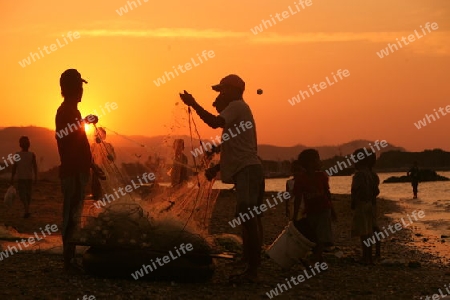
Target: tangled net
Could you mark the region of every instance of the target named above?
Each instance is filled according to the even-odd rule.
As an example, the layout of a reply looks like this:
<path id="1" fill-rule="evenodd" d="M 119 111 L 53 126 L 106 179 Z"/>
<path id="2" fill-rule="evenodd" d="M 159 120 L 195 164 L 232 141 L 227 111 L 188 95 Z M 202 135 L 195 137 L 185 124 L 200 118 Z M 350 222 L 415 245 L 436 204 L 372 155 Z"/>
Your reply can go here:
<path id="1" fill-rule="evenodd" d="M 91 150 L 96 164 L 99 167 L 93 176 L 98 178 L 96 190 L 101 189 L 99 200 L 89 200 L 85 201 L 78 230 L 74 236 L 74 242 L 83 245 L 117 248 L 147 248 L 153 251 L 168 251 L 181 244 L 191 243 L 193 247 L 193 252 L 212 253 L 214 244 L 209 234 L 209 223 L 219 191 L 212 189 L 214 181 L 208 181 L 204 176 L 204 170 L 212 164 L 215 157 L 215 153 L 206 153 L 192 160 L 186 164 L 180 163 L 176 158 L 179 153 L 179 139 L 167 136 L 158 154 L 155 149 L 146 149 L 150 155 L 157 156 L 161 153 L 174 153 L 174 162 L 168 165 L 161 161 L 145 165 L 136 164 L 134 170 L 130 171 L 126 164 L 119 165 L 120 153 L 105 137 L 105 131 L 114 132 L 108 129 L 104 130 L 96 127 L 94 136 L 89 138 L 93 141 Z M 195 128 L 195 123 L 189 110 L 189 126 L 191 134 L 190 144 L 192 149 L 196 147 L 192 134 L 192 124 Z M 174 177 L 180 176 L 179 170 L 184 170 L 187 175 L 184 181 Z M 136 142 L 141 147 L 145 146 Z M 168 178 L 168 172 L 172 178 Z"/>

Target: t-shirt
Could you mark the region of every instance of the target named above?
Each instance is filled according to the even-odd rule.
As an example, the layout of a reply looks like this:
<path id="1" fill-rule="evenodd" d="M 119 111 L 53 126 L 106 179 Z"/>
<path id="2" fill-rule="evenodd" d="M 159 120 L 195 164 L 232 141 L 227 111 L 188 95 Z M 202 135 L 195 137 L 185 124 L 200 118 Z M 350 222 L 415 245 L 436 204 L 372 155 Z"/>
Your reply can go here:
<path id="1" fill-rule="evenodd" d="M 57 141 L 58 151 L 60 156 L 61 164 L 59 170 L 59 174 L 60 178 L 74 176 L 79 173 L 89 173 L 92 161 L 90 146 L 85 131 L 80 112 L 74 104 L 63 102 L 58 109 L 55 120 L 56 126 L 56 133 L 55 137 Z"/>
<path id="2" fill-rule="evenodd" d="M 303 200 L 305 207 L 305 211 L 306 215 L 311 214 L 319 213 L 332 207 L 328 175 L 324 172 L 316 172 L 311 176 L 304 172 L 301 172 L 295 181 L 294 188 L 294 193 L 295 197 L 298 201 Z"/>
<path id="3" fill-rule="evenodd" d="M 373 175 L 373 173 L 369 170 L 360 170 L 355 173 L 352 179 L 351 196 L 352 202 L 356 202 L 358 201 L 365 202 L 369 202 L 373 203 L 374 199 L 379 193 L 378 185 L 376 181 L 378 177 L 378 175 L 376 179 Z"/>
<path id="4" fill-rule="evenodd" d="M 35 160 L 35 154 L 32 152 L 26 152 L 22 151 L 15 153 L 20 156 L 20 160 L 15 163 L 16 165 L 16 175 L 18 180 L 25 180 L 32 179 L 33 173 L 33 160 Z"/>
<path id="5" fill-rule="evenodd" d="M 222 138 L 220 164 L 221 180 L 225 183 L 234 183 L 233 176 L 246 166 L 253 165 L 260 165 L 261 163 L 257 155 L 257 139 L 255 122 L 249 106 L 242 100 L 232 101 L 219 115 L 226 121 L 222 133 Z"/>

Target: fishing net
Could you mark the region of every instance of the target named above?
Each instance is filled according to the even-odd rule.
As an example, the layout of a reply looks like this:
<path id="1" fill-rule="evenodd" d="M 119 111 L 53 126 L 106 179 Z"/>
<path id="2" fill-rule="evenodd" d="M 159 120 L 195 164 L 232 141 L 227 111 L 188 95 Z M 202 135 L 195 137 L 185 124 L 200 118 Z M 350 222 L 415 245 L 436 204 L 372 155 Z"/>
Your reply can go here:
<path id="1" fill-rule="evenodd" d="M 193 149 L 200 146 L 200 138 L 191 111 L 177 105 L 173 112 L 175 119 L 188 122 L 176 121 L 160 144 L 151 147 L 129 138 L 123 136 L 111 129 L 97 126 L 90 138 L 92 145 L 91 149 L 96 167 L 93 172 L 90 187 L 93 200 L 85 200 L 77 232 L 74 236 L 74 242 L 80 245 L 97 246 L 115 248 L 130 248 L 149 249 L 156 251 L 168 251 L 181 244 L 191 243 L 195 252 L 212 253 L 214 245 L 209 233 L 209 224 L 219 191 L 212 189 L 214 181 L 208 181 L 204 175 L 204 170 L 218 161 L 218 154 L 206 152 L 198 157 L 186 155 L 184 147 Z M 133 145 L 128 147 L 117 147 L 107 139 L 112 135 L 125 139 Z M 191 137 L 182 139 L 172 133 L 180 128 L 188 124 Z M 129 161 L 130 153 L 134 155 L 136 161 Z M 147 158 L 146 162 L 141 162 L 140 158 Z"/>

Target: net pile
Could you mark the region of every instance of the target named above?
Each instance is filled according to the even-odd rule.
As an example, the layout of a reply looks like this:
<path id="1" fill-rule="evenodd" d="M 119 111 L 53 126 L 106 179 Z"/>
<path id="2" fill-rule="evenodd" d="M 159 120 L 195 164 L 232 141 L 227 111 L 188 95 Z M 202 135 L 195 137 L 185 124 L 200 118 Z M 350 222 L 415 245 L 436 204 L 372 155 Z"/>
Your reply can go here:
<path id="1" fill-rule="evenodd" d="M 213 252 L 213 242 L 209 234 L 209 223 L 219 191 L 212 189 L 214 181 L 208 181 L 204 176 L 204 170 L 214 163 L 215 155 L 206 154 L 195 158 L 190 155 L 187 163 L 181 163 L 175 160 L 167 164 L 161 161 L 149 164 L 135 164 L 134 169 L 130 168 L 130 164 L 120 164 L 120 152 L 112 144 L 108 143 L 103 130 L 96 128 L 92 141 L 92 152 L 95 162 L 99 168 L 94 176 L 99 178 L 98 182 L 101 189 L 99 200 L 86 200 L 81 215 L 79 228 L 74 237 L 76 243 L 84 245 L 117 248 L 147 248 L 153 251 L 168 251 L 181 244 L 192 243 L 195 252 Z M 163 152 L 176 154 L 175 146 L 177 139 L 167 136 L 164 142 Z M 173 175 L 176 169 L 183 168 L 187 175 L 184 181 L 174 186 Z M 146 149 L 150 156 L 158 157 L 159 153 L 155 153 L 150 149 Z M 197 146 L 192 140 L 184 142 L 192 148 Z"/>

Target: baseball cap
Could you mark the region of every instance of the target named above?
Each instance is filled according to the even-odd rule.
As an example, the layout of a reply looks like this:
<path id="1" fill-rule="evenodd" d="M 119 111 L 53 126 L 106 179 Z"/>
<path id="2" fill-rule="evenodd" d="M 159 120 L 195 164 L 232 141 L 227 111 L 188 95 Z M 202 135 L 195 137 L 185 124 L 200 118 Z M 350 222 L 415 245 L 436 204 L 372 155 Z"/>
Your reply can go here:
<path id="1" fill-rule="evenodd" d="M 234 74 L 231 74 L 221 79 L 220 83 L 216 85 L 212 86 L 212 89 L 218 92 L 219 92 L 225 87 L 233 87 L 238 89 L 242 91 L 242 93 L 245 89 L 245 82 L 238 76 Z"/>
<path id="2" fill-rule="evenodd" d="M 64 86 L 77 84 L 82 83 L 89 83 L 84 79 L 82 78 L 80 73 L 75 69 L 68 69 L 62 73 L 60 79 L 60 85 L 61 87 Z"/>

